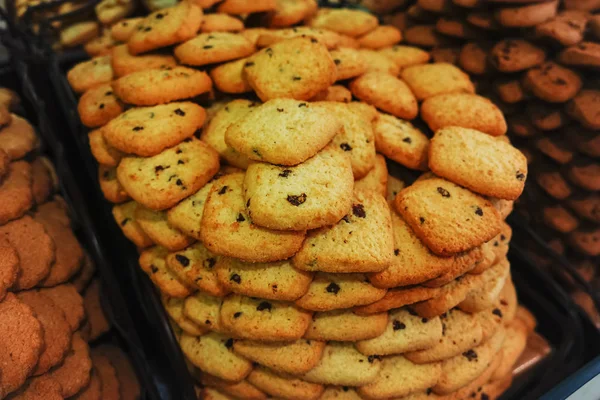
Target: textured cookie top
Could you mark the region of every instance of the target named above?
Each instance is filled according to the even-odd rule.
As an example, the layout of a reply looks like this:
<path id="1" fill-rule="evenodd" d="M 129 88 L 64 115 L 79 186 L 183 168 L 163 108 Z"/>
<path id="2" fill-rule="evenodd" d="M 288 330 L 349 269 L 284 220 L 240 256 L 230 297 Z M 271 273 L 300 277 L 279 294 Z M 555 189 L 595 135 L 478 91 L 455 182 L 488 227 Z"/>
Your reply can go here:
<path id="1" fill-rule="evenodd" d="M 475 89 L 467 74 L 466 74 L 454 65 L 446 63 L 436 63 L 434 64 L 427 64 L 411 66 L 402 71 L 401 77 L 408 85 L 419 100 L 424 100 L 429 97 L 440 94 L 461 92 L 474 93 Z"/>
<path id="2" fill-rule="evenodd" d="M 299 26 L 297 27 L 274 30 L 265 30 L 259 33 L 255 44 L 260 48 L 267 47 L 275 43 L 285 40 L 298 37 L 310 37 L 317 40 L 329 49 L 337 48 L 340 43 L 340 35 L 332 31 L 325 29 L 321 29 L 304 26 Z"/>
<path id="3" fill-rule="evenodd" d="M 308 23 L 311 27 L 328 29 L 339 33 L 354 37 L 363 35 L 376 28 L 378 24 L 377 18 L 373 15 L 364 11 L 348 9 L 341 9 L 321 8 L 313 18 Z"/>
<path id="4" fill-rule="evenodd" d="M 243 36 L 238 34 L 227 32 L 214 32 L 210 33 L 203 33 L 188 41 L 176 47 L 174 51 L 175 56 L 184 64 L 195 65 L 203 65 L 232 60 L 248 56 L 254 52 L 254 45 Z"/>

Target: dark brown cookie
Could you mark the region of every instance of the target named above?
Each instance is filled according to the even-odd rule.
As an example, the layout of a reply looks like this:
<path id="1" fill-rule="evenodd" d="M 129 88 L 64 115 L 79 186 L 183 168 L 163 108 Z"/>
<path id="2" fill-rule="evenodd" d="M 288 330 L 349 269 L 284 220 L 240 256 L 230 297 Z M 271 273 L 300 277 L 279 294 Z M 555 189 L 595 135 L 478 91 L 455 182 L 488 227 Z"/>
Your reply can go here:
<path id="1" fill-rule="evenodd" d="M 85 292 L 83 300 L 83 304 L 86 312 L 87 320 L 91 328 L 89 334 L 84 338 L 88 341 L 93 341 L 105 333 L 110 329 L 110 324 L 103 311 L 100 297 L 101 295 L 101 288 L 99 280 L 94 280 L 90 285 Z"/>

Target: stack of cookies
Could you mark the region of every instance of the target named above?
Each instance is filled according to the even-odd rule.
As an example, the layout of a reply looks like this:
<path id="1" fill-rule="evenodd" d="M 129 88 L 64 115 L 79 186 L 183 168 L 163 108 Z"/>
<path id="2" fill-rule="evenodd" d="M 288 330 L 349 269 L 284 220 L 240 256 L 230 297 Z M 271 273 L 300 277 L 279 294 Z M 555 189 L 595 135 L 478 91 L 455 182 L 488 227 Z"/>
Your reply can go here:
<path id="1" fill-rule="evenodd" d="M 598 131 L 600 124 L 596 111 L 600 104 L 600 94 L 595 76 L 600 64 L 600 16 L 592 13 L 600 10 L 600 3 L 596 1 L 555 0 L 541 1 L 496 0 L 492 2 L 473 0 L 419 0 L 409 7 L 407 2 L 386 2 L 406 9 L 383 18 L 402 30 L 407 42 L 430 49 L 433 58 L 457 64 L 472 76 L 481 94 L 493 100 L 507 116 L 509 133 L 514 142 L 528 157 L 534 176 L 528 195 L 521 200 L 519 210 L 528 215 L 532 225 L 558 253 L 566 255 L 589 282 L 596 276 L 595 266 L 600 255 L 599 170 Z M 542 264 L 550 262 L 546 255 L 540 254 L 536 257 Z"/>
<path id="2" fill-rule="evenodd" d="M 39 140 L 33 127 L 23 118 L 11 112 L 19 107 L 19 97 L 8 89 L 0 89 L 0 113 L 2 117 L 0 135 L 0 398 L 17 399 L 61 399 L 73 396 L 89 399 L 136 399 L 139 393 L 139 385 L 126 355 L 115 345 L 104 345 L 89 349 L 88 342 L 94 341 L 110 329 L 100 305 L 99 281 L 93 279 L 95 271 L 94 264 L 73 234 L 66 204 L 56 193 L 57 183 L 52 163 L 38 152 Z"/>
<path id="3" fill-rule="evenodd" d="M 429 399 L 496 398 L 511 384 L 512 368 L 536 323 L 534 318 L 518 304 L 506 256 L 512 232 L 504 219 L 523 190 L 527 175 L 526 157 L 508 142 L 503 114 L 491 101 L 477 95 L 469 76 L 450 63 L 430 63 L 430 53 L 414 47 L 396 45 L 402 37 L 395 27 L 383 26 L 369 13 L 346 9 L 318 9 L 313 1 L 283 2 L 224 0 L 207 12 L 187 1 L 153 13 L 132 26 L 119 27 L 126 44 L 114 47 L 111 54 L 77 64 L 67 75 L 73 90 L 81 94 L 78 109 L 83 124 L 94 129 L 88 134 L 91 151 L 99 164 L 99 183 L 125 236 L 140 249 L 140 265 L 157 287 L 203 399 L 333 399 Z M 201 32 L 213 10 L 244 25 L 259 21 L 266 27 L 236 28 L 225 22 L 212 32 Z M 399 174 L 389 175 L 388 164 Z"/>

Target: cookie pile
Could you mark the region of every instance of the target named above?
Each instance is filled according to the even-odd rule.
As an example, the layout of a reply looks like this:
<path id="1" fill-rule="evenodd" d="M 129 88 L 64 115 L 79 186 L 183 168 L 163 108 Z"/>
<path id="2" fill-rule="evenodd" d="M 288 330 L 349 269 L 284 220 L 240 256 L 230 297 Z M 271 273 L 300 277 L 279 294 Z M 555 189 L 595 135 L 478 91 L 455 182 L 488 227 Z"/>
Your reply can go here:
<path id="1" fill-rule="evenodd" d="M 99 163 L 99 181 L 104 195 L 112 204 L 115 221 L 140 251 L 140 266 L 159 289 L 183 351 L 198 382 L 200 395 L 207 399 L 276 397 L 285 399 L 496 398 L 511 384 L 512 368 L 536 322 L 518 303 L 506 256 L 512 232 L 504 219 L 523 190 L 527 175 L 526 157 L 508 142 L 503 114 L 491 101 L 477 95 L 469 76 L 450 63 L 430 63 L 430 53 L 415 47 L 397 45 L 402 35 L 392 26 L 383 26 L 369 13 L 346 9 L 318 9 L 313 1 L 284 2 L 224 0 L 215 9 L 249 25 L 256 17 L 266 28 L 200 30 L 210 15 L 188 1 L 150 14 L 129 29 L 126 44 L 114 47 L 111 54 L 82 62 L 69 71 L 67 78 L 80 97 L 78 108 L 82 123 L 93 129 L 89 134 L 90 151 Z M 400 174 L 388 174 L 388 161 Z"/>
<path id="2" fill-rule="evenodd" d="M 55 192 L 58 186 L 52 163 L 38 152 L 38 138 L 33 127 L 23 118 L 11 112 L 20 105 L 18 95 L 7 89 L 0 89 L 0 113 L 2 117 L 0 132 L 0 397 L 10 399 L 61 399 L 73 396 L 94 399 L 134 399 L 139 393 L 139 387 L 132 368 L 125 354 L 115 345 L 101 345 L 90 350 L 87 344 L 111 329 L 100 306 L 99 282 L 93 279 L 96 268 L 73 234 L 66 204 Z"/>
<path id="3" fill-rule="evenodd" d="M 595 77 L 600 64 L 600 16 L 592 13 L 600 10 L 600 3 L 593 1 L 499 1 L 487 2 L 468 0 L 419 0 L 404 10 L 383 18 L 401 29 L 407 42 L 430 48 L 433 58 L 457 64 L 473 78 L 480 94 L 493 100 L 507 117 L 509 134 L 517 147 L 527 155 L 534 177 L 529 193 L 521 199 L 519 210 L 527 214 L 533 225 L 557 252 L 567 256 L 587 280 L 594 280 L 596 263 L 600 254 L 598 200 L 598 131 L 600 124 L 596 111 L 600 104 L 600 96 Z M 386 2 L 393 6 L 407 7 L 406 2 Z M 537 257 L 542 264 L 549 262 L 545 254 Z"/>

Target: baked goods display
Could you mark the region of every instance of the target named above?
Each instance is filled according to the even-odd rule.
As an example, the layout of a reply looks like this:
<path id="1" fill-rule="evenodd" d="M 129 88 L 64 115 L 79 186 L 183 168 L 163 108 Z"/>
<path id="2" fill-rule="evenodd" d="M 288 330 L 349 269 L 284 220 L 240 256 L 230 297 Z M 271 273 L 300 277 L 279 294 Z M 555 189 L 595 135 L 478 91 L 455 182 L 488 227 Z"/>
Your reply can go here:
<path id="1" fill-rule="evenodd" d="M 448 62 L 430 63 L 431 53 L 414 46 L 400 45 L 402 32 L 361 10 L 318 8 L 314 1 L 255 1 L 225 0 L 221 2 L 183 2 L 134 21 L 112 52 L 75 65 L 66 75 L 74 91 L 81 95 L 78 109 L 82 122 L 90 128 L 89 148 L 99 164 L 99 184 L 124 235 L 140 249 L 139 265 L 156 286 L 203 399 L 275 397 L 289 399 L 496 398 L 511 384 L 513 367 L 536 324 L 518 303 L 507 256 L 512 230 L 504 221 L 522 192 L 529 172 L 526 157 L 508 141 L 505 116 L 493 102 L 476 94 L 474 83 L 464 71 Z M 208 33 L 201 30 L 208 20 L 215 28 Z"/>
<path id="2" fill-rule="evenodd" d="M 94 263 L 79 242 L 71 227 L 71 219 L 66 203 L 57 192 L 58 183 L 52 162 L 39 151 L 40 141 L 35 130 L 27 120 L 14 113 L 21 109 L 19 95 L 8 89 L 0 88 L 2 123 L 0 135 L 0 280 L 0 399 L 61 399 L 65 398 L 106 399 L 138 399 L 140 387 L 127 355 L 117 346 L 106 341 L 99 345 L 97 340 L 107 333 L 111 328 L 102 308 L 100 282 L 96 276 Z"/>

